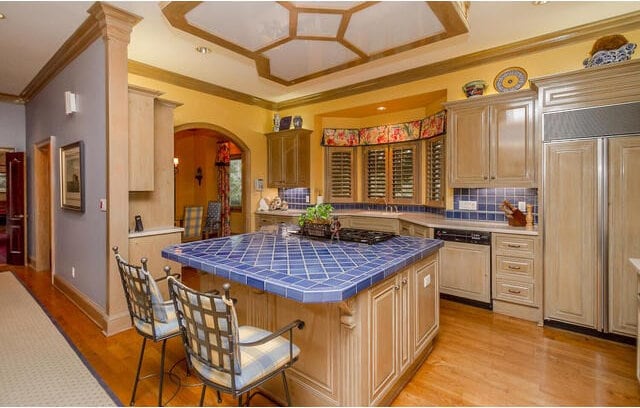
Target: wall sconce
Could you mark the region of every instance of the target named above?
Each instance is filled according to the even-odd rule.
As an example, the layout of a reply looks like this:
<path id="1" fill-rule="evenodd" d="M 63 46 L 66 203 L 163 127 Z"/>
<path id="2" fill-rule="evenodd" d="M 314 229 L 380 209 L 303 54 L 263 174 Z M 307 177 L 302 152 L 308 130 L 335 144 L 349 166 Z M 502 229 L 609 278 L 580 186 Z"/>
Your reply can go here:
<path id="1" fill-rule="evenodd" d="M 174 174 L 177 174 L 178 170 L 179 160 L 179 158 L 175 157 L 173 158 Z"/>
<path id="2" fill-rule="evenodd" d="M 201 182 L 203 177 L 202 168 L 200 167 L 198 167 L 196 171 L 196 173 L 195 177 L 198 181 L 199 185 L 201 185 Z"/>
<path id="3" fill-rule="evenodd" d="M 73 113 L 78 112 L 77 96 L 76 94 L 69 91 L 65 91 L 65 115 L 69 115 Z"/>

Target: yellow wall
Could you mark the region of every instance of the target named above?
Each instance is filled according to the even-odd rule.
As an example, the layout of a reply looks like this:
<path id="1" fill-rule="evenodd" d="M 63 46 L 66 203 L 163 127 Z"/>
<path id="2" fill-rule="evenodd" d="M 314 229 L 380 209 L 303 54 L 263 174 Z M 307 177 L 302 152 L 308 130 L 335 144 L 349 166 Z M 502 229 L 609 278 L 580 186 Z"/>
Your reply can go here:
<path id="1" fill-rule="evenodd" d="M 528 72 L 529 78 L 534 78 L 564 72 L 582 69 L 582 60 L 587 57 L 596 37 L 588 40 L 561 47 L 488 63 L 483 65 L 366 93 L 290 109 L 279 112 L 281 116 L 300 115 L 303 119 L 304 127 L 314 131 L 311 136 L 311 180 L 310 185 L 313 203 L 319 190 L 324 190 L 324 155 L 320 144 L 322 128 L 331 122 L 325 117 L 328 113 L 374 103 L 391 100 L 438 90 L 446 90 L 448 100 L 465 99 L 462 87 L 467 82 L 480 79 L 489 83 L 487 94 L 497 93 L 491 84 L 498 73 L 507 67 L 516 66 L 522 67 Z M 251 152 L 250 180 L 260 177 L 266 180 L 266 140 L 263 134 L 271 130 L 273 112 L 259 107 L 247 105 L 205 94 L 135 75 L 129 75 L 130 83 L 167 92 L 162 96 L 185 104 L 176 109 L 175 124 L 179 125 L 191 122 L 206 122 L 225 128 L 245 142 Z M 389 123 L 397 122 L 399 117 L 417 115 L 423 111 L 419 109 L 417 111 L 401 112 L 379 118 Z M 353 123 L 353 127 L 359 127 L 359 123 L 375 124 L 375 119 L 368 118 L 342 119 L 341 124 Z M 622 33 L 632 42 L 640 42 L 640 29 Z M 250 206 L 251 213 L 256 210 L 260 194 L 252 191 Z M 262 195 L 269 197 L 276 195 L 276 190 L 267 189 Z M 435 110 L 435 106 L 426 106 L 423 112 Z"/>

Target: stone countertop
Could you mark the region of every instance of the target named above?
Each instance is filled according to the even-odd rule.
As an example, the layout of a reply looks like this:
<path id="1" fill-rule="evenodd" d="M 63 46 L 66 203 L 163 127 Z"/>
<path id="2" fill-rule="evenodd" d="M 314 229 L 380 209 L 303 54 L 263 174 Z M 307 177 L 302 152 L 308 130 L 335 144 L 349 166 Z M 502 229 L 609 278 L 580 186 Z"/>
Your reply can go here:
<path id="1" fill-rule="evenodd" d="M 444 243 L 439 240 L 402 236 L 397 236 L 389 240 L 372 245 L 350 242 L 335 242 L 311 239 L 292 234 L 257 232 L 169 246 L 162 251 L 163 257 L 212 274 L 303 303 L 323 303 L 343 301 L 370 287 L 411 264 L 437 251 Z"/>
<path id="2" fill-rule="evenodd" d="M 524 227 L 516 227 L 510 226 L 505 222 L 495 222 L 449 219 L 437 214 L 414 212 L 398 212 L 400 213 L 391 212 L 353 209 L 355 210 L 337 210 L 332 213 L 338 216 L 360 216 L 384 218 L 391 218 L 409 222 L 432 228 L 449 228 L 467 230 L 482 231 L 498 233 L 504 233 L 539 236 L 537 224 L 531 230 Z M 303 210 L 287 210 L 285 211 L 277 210 L 273 211 L 257 212 L 257 214 L 288 216 L 298 216 L 304 212 Z"/>

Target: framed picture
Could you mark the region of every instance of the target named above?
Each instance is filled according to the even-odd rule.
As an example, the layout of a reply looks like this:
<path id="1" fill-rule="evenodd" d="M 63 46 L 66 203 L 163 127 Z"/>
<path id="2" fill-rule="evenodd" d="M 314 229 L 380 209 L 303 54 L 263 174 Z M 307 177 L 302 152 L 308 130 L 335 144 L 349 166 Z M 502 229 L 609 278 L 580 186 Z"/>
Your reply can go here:
<path id="1" fill-rule="evenodd" d="M 85 207 L 84 200 L 84 169 L 83 146 L 82 142 L 76 142 L 60 148 L 60 187 L 61 207 L 67 209 L 75 211 L 84 212 Z"/>
<path id="2" fill-rule="evenodd" d="M 6 193 L 6 173 L 0 173 L 0 193 Z"/>
<path id="3" fill-rule="evenodd" d="M 6 153 L 11 152 L 13 152 L 15 149 L 11 147 L 0 147 L 0 173 L 5 173 L 6 171 L 5 164 L 6 166 Z"/>
<path id="4" fill-rule="evenodd" d="M 280 123 L 279 129 L 280 131 L 284 130 L 288 130 L 290 127 L 291 122 L 292 118 L 291 116 L 286 116 L 281 118 Z"/>

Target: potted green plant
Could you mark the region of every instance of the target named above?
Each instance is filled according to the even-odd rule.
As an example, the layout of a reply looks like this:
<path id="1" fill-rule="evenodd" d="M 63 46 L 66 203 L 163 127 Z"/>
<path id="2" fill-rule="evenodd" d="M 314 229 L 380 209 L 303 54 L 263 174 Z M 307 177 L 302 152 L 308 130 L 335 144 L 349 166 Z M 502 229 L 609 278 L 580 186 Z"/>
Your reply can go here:
<path id="1" fill-rule="evenodd" d="M 333 208 L 331 204 L 319 204 L 312 207 L 308 207 L 305 213 L 301 214 L 299 217 L 298 222 L 302 229 L 303 234 L 311 236 L 328 237 L 330 236 L 330 231 L 331 215 Z"/>

